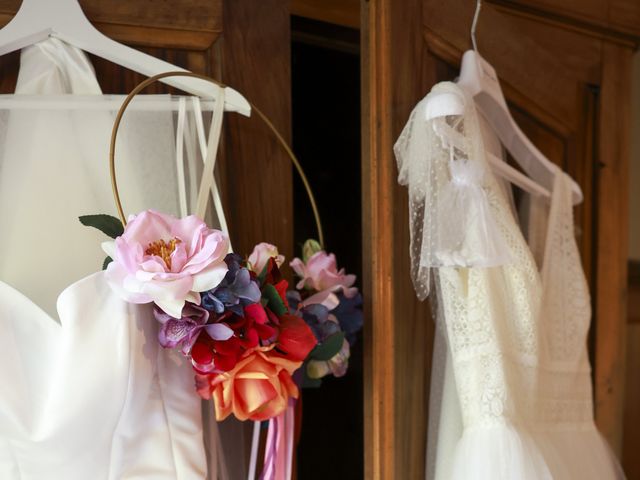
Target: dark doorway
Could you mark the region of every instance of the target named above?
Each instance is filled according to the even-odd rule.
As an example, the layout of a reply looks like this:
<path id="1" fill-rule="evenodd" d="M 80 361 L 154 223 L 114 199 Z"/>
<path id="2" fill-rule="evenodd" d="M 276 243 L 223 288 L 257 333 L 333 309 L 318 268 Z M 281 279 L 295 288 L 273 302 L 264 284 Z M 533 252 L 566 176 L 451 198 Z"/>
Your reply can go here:
<path id="1" fill-rule="evenodd" d="M 292 16 L 292 90 L 293 144 L 317 197 L 326 237 L 326 250 L 336 254 L 339 266 L 361 277 L 360 105 L 360 63 L 358 31 Z M 320 389 L 304 389 L 302 397 L 303 412 L 302 431 L 298 452 L 298 476 L 299 480 L 354 479 L 363 478 L 363 397 L 362 340 L 361 334 L 352 349 L 348 374 L 341 378 L 325 377 Z M 297 178 L 294 187 L 295 244 L 298 252 L 305 239 L 315 236 L 315 226 L 302 184 Z"/>

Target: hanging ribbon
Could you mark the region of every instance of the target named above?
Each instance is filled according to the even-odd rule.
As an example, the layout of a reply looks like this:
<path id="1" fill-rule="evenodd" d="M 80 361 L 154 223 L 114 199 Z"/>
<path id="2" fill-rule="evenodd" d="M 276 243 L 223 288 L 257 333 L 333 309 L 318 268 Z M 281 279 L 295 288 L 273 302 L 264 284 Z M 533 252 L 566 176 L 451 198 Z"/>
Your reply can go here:
<path id="1" fill-rule="evenodd" d="M 291 398 L 285 411 L 276 417 L 269 420 L 264 461 L 264 468 L 259 480 L 290 480 L 292 475 L 292 466 L 294 439 L 295 421 L 295 410 L 296 400 Z"/>

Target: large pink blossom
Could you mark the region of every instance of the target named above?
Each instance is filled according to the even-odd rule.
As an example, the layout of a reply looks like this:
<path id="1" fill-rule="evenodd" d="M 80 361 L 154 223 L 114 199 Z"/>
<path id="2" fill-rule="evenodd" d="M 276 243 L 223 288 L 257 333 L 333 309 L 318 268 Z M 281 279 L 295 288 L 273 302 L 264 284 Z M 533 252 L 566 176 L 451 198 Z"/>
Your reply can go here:
<path id="1" fill-rule="evenodd" d="M 358 293 L 358 289 L 352 286 L 355 282 L 357 276 L 350 274 L 346 274 L 344 269 L 338 270 L 336 259 L 334 254 L 328 254 L 322 250 L 312 255 L 305 264 L 301 259 L 295 258 L 290 262 L 290 266 L 300 278 L 300 280 L 297 285 L 298 289 L 306 288 L 318 292 L 311 297 L 305 300 L 304 304 L 321 303 L 331 309 L 335 308 L 339 302 L 334 294 L 342 291 L 347 298 L 352 298 Z"/>
<path id="2" fill-rule="evenodd" d="M 107 279 L 114 290 L 120 294 L 124 300 L 134 303 L 155 303 L 168 314 L 175 318 L 181 318 L 185 301 L 200 304 L 200 293 L 209 290 L 220 284 L 229 269 L 223 259 L 228 251 L 228 236 L 219 230 L 209 229 L 205 223 L 194 215 L 182 219 L 150 210 L 130 218 L 123 234 L 114 241 L 103 244 L 103 248 L 113 259 L 106 271 Z"/>

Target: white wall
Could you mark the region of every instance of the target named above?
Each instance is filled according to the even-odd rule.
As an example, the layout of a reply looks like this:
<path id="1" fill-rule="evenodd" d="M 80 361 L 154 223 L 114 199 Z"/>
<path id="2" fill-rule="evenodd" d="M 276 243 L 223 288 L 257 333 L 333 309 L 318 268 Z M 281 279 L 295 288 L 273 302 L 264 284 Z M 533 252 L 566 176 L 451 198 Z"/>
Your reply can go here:
<path id="1" fill-rule="evenodd" d="M 632 112 L 631 147 L 630 182 L 631 182 L 630 195 L 630 258 L 636 260 L 640 260 L 640 53 L 637 53 L 634 58 L 633 79 Z"/>

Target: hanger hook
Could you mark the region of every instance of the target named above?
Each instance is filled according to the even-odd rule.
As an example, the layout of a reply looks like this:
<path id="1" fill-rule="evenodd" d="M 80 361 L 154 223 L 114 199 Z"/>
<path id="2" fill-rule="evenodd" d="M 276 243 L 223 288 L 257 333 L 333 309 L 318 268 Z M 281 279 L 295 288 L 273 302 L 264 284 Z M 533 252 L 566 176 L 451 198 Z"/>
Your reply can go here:
<path id="1" fill-rule="evenodd" d="M 482 0 L 476 0 L 476 8 L 471 28 L 471 37 L 473 48 L 476 52 L 478 51 L 477 46 L 476 34 L 477 24 L 479 17 L 480 12 L 482 5 Z"/>

